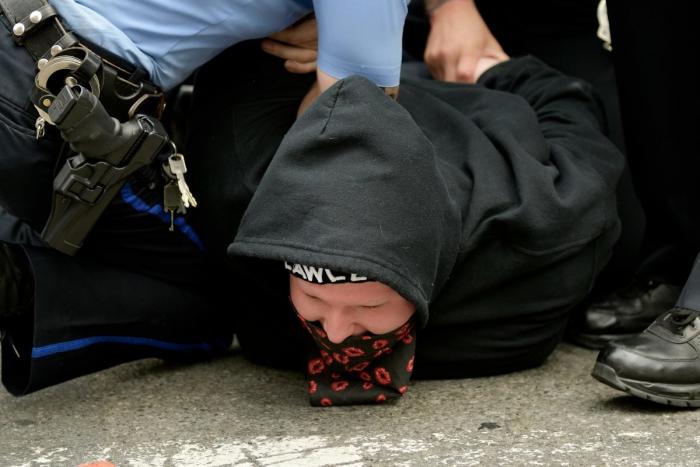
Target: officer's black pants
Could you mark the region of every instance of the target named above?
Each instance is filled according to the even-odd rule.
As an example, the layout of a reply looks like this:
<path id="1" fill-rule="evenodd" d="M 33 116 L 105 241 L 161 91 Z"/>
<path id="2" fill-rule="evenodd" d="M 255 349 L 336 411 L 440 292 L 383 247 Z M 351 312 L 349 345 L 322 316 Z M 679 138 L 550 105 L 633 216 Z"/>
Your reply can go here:
<path id="1" fill-rule="evenodd" d="M 652 272 L 674 282 L 683 283 L 700 248 L 700 150 L 700 119 L 698 111 L 700 104 L 700 90 L 696 71 L 700 65 L 700 40 L 698 36 L 698 18 L 691 2 L 640 2 L 632 0 L 607 0 L 616 72 L 619 83 L 619 95 L 629 162 L 635 185 L 648 219 L 645 246 L 645 250 L 652 252 L 666 246 L 665 251 L 671 252 Z"/>

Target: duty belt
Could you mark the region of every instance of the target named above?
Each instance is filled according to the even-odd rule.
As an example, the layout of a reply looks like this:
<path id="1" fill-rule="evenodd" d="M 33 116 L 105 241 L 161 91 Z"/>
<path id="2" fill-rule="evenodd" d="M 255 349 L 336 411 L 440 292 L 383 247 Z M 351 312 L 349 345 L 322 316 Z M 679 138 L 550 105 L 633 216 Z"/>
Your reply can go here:
<path id="1" fill-rule="evenodd" d="M 66 28 L 55 9 L 45 0 L 0 0 L 0 8 L 10 22 L 15 42 L 23 46 L 36 61 L 38 71 L 35 80 L 35 87 L 32 100 L 42 120 L 52 123 L 47 111 L 64 85 L 81 85 L 87 87 L 102 103 L 110 115 L 123 122 L 138 114 L 146 114 L 159 118 L 164 106 L 164 93 L 146 79 L 146 73 L 81 38 L 76 36 Z"/>

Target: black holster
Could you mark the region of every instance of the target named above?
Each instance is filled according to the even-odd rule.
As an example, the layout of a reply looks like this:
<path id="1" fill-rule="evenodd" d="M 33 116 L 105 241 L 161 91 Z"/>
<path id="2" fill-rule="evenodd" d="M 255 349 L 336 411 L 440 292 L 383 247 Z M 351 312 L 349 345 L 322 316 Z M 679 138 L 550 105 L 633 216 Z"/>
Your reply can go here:
<path id="1" fill-rule="evenodd" d="M 152 162 L 163 150 L 169 141 L 165 130 L 159 121 L 145 115 L 138 115 L 123 124 L 108 114 L 96 96 L 82 86 L 65 86 L 56 97 L 48 112 L 51 119 L 60 130 L 63 138 L 77 155 L 68 158 L 54 180 L 54 194 L 51 214 L 42 233 L 42 238 L 52 247 L 69 255 L 74 255 L 81 247 L 85 238 L 111 201 L 121 188 L 129 175 Z"/>

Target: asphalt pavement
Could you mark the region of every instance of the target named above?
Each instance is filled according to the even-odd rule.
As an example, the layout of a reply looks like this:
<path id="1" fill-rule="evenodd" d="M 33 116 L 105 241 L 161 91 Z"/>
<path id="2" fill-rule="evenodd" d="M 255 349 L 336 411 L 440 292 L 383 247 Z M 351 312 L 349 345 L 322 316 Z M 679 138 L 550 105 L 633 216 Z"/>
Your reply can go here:
<path id="1" fill-rule="evenodd" d="M 320 408 L 309 407 L 302 374 L 255 366 L 233 351 L 227 358 L 180 367 L 153 359 L 127 364 L 19 398 L 0 394 L 0 466 L 76 466 L 104 461 L 103 465 L 130 466 L 341 466 L 564 465 L 657 466 L 700 465 L 700 410 L 672 408 L 633 398 L 594 381 L 589 375 L 596 352 L 563 344 L 541 368 L 497 377 L 444 381 L 413 382 L 403 400 L 391 405 Z"/>

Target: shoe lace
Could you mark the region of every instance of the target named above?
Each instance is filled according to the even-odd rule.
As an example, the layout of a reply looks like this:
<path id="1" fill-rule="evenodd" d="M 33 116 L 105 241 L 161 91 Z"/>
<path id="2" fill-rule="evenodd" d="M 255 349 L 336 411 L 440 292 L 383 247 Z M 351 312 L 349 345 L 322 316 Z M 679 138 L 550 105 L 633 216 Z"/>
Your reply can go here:
<path id="1" fill-rule="evenodd" d="M 694 321 L 700 316 L 700 311 L 692 310 L 679 307 L 675 307 L 670 310 L 668 314 L 662 317 L 661 323 L 665 324 L 668 329 L 676 333 L 681 334 L 684 329 L 689 325 L 695 327 Z"/>

